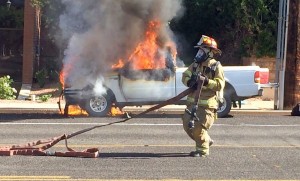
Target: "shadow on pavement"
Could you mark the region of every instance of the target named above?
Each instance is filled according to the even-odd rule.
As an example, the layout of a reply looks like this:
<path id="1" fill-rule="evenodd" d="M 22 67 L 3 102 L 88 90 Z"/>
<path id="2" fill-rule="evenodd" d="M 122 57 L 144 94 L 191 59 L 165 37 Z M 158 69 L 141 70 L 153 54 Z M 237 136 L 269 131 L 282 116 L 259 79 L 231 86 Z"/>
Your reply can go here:
<path id="1" fill-rule="evenodd" d="M 190 153 L 100 153 L 99 156 L 101 158 L 112 158 L 121 159 L 144 158 L 144 159 L 149 158 L 154 158 L 171 157 L 175 158 L 178 157 L 190 157 L 189 154 Z"/>
<path id="2" fill-rule="evenodd" d="M 67 118 L 63 115 L 59 114 L 51 114 L 33 113 L 24 113 L 20 114 L 6 113 L 0 113 L 0 122 L 7 122 L 23 120 L 30 119 L 65 119 Z"/>

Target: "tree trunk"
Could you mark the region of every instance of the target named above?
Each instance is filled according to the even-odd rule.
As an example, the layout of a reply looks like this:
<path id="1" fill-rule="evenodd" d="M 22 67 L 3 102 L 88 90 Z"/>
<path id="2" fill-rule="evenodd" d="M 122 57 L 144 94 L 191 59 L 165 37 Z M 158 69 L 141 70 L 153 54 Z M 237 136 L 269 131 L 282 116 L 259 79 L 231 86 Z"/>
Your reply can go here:
<path id="1" fill-rule="evenodd" d="M 300 5 L 299 0 L 290 0 L 289 24 L 287 44 L 287 48 L 286 69 L 285 73 L 284 100 L 284 109 L 290 109 L 298 103 L 300 103 L 300 17 L 299 13 Z"/>

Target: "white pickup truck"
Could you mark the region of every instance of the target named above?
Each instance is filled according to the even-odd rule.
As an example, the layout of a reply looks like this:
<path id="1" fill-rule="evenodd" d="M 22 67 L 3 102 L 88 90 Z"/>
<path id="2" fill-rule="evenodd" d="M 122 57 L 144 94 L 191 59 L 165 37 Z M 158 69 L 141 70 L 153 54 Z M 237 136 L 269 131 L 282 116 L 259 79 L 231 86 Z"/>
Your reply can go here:
<path id="1" fill-rule="evenodd" d="M 111 74 L 105 78 L 105 86 L 107 89 L 107 94 L 103 95 L 94 95 L 92 85 L 80 90 L 76 89 L 68 88 L 64 90 L 66 105 L 78 105 L 83 109 L 87 111 L 90 116 L 106 116 L 110 111 L 113 105 L 121 109 L 126 106 L 138 106 L 158 104 L 179 94 L 188 88 L 181 82 L 182 74 L 187 68 L 173 68 L 175 69 L 146 70 L 132 71 L 116 70 Z M 226 117 L 230 111 L 232 106 L 237 106 L 236 101 L 241 106 L 240 101 L 257 96 L 261 96 L 263 91 L 261 84 L 266 84 L 269 80 L 269 70 L 266 68 L 261 68 L 258 66 L 224 66 L 224 69 L 226 84 L 224 91 L 224 102 L 218 111 L 218 117 Z M 185 98 L 175 104 L 185 104 Z"/>

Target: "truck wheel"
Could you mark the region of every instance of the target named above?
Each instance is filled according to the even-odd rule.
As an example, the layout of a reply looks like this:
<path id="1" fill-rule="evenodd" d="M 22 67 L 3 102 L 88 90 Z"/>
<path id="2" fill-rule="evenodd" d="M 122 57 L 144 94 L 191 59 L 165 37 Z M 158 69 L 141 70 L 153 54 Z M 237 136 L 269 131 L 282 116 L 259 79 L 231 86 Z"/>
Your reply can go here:
<path id="1" fill-rule="evenodd" d="M 108 92 L 106 95 L 96 96 L 91 97 L 85 100 L 84 104 L 84 108 L 90 116 L 95 117 L 102 117 L 107 116 L 107 115 L 110 111 L 112 107 L 112 97 Z"/>
<path id="2" fill-rule="evenodd" d="M 229 113 L 231 109 L 232 105 L 232 103 L 230 95 L 226 94 L 225 94 L 223 98 L 223 104 L 221 104 L 217 111 L 218 117 L 223 118 L 221 117 L 226 117 Z"/>

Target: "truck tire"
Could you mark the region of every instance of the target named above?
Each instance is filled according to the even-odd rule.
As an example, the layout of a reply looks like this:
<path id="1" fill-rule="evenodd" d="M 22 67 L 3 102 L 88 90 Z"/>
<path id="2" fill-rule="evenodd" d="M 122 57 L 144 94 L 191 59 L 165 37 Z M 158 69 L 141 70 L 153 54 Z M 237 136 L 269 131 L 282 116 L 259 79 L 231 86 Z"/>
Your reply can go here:
<path id="1" fill-rule="evenodd" d="M 229 113 L 231 109 L 232 105 L 232 103 L 230 95 L 225 93 L 224 97 L 223 98 L 223 104 L 221 105 L 220 106 L 217 111 L 218 117 L 220 118 L 228 116 Z"/>
<path id="2" fill-rule="evenodd" d="M 107 94 L 99 96 L 93 96 L 86 99 L 85 98 L 84 104 L 84 108 L 90 116 L 95 117 L 102 117 L 107 116 L 107 115 L 111 110 L 113 101 L 112 100 L 112 95 L 108 92 Z"/>

